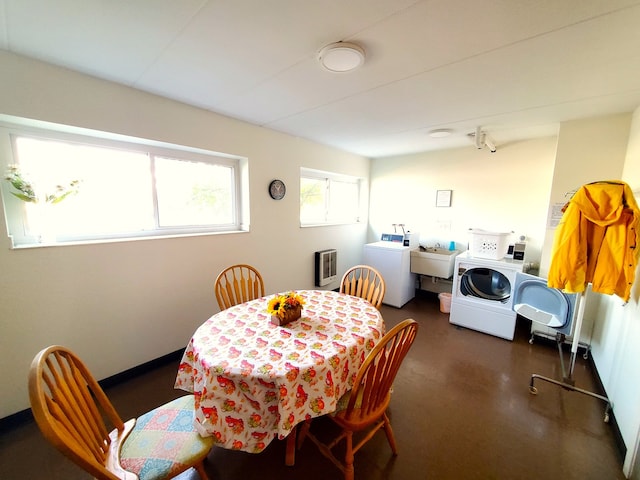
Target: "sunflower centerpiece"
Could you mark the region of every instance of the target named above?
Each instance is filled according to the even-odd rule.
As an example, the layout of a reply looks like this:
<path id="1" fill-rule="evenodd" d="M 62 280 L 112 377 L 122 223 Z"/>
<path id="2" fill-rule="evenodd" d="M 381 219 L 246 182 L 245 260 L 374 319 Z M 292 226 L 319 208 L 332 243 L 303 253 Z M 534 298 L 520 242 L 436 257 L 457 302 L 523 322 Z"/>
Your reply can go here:
<path id="1" fill-rule="evenodd" d="M 276 295 L 271 299 L 269 300 L 267 310 L 271 317 L 271 323 L 282 326 L 300 318 L 301 316 L 302 308 L 305 302 L 303 298 L 298 294 L 292 291 L 288 293 L 280 295 Z"/>

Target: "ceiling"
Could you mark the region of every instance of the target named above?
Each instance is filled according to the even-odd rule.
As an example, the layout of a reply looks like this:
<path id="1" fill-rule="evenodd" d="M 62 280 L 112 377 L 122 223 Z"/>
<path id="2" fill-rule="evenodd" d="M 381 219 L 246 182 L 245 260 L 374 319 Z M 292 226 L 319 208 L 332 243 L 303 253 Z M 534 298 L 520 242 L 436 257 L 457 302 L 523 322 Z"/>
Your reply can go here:
<path id="1" fill-rule="evenodd" d="M 0 48 L 259 125 L 369 157 L 380 157 L 463 146 L 476 147 L 472 135 L 479 127 L 498 149 L 513 141 L 555 134 L 561 121 L 632 111 L 640 105 L 640 0 L 150 0 L 0 0 Z M 367 51 L 365 64 L 351 73 L 330 73 L 316 62 L 320 48 L 337 41 L 355 42 Z M 429 130 L 447 128 L 453 133 L 447 138 L 430 138 Z"/>

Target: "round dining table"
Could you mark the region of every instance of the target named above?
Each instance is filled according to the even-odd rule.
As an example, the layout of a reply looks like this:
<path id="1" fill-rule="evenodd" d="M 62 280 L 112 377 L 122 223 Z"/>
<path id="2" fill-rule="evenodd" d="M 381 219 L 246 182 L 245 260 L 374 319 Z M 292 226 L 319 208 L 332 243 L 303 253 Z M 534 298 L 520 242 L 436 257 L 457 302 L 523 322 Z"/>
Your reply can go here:
<path id="1" fill-rule="evenodd" d="M 266 307 L 271 296 L 262 297 L 224 310 L 212 316 L 195 331 L 186 348 L 177 373 L 175 387 L 193 393 L 195 400 L 195 425 L 201 435 L 214 437 L 217 446 L 254 453 L 262 452 L 273 439 L 293 438 L 287 445 L 287 464 L 293 464 L 292 451 L 296 425 L 304 420 L 334 412 L 341 396 L 350 390 L 357 373 L 367 355 L 384 334 L 385 326 L 380 312 L 364 299 L 332 291 L 314 290 L 297 290 L 305 302 L 301 318 L 283 326 L 273 324 Z"/>

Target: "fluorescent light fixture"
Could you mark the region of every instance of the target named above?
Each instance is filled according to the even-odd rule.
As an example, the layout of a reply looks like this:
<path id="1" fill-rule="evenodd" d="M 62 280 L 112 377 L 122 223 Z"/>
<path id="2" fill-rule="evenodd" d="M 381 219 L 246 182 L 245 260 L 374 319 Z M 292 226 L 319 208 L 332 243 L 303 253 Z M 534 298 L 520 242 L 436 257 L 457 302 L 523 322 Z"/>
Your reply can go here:
<path id="1" fill-rule="evenodd" d="M 324 68 L 332 72 L 346 72 L 351 71 L 359 67 L 364 63 L 365 57 L 365 52 L 361 47 L 355 44 L 346 42 L 337 42 L 326 46 L 321 49 L 318 55 L 318 60 Z"/>

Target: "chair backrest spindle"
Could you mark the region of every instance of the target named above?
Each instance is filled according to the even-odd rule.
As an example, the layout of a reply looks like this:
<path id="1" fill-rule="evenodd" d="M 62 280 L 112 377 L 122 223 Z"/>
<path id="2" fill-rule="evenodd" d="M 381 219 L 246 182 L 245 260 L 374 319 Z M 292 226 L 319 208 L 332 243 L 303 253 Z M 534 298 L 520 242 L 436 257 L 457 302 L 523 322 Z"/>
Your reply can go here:
<path id="1" fill-rule="evenodd" d="M 372 267 L 365 265 L 357 265 L 347 270 L 341 279 L 340 292 L 359 297 L 368 301 L 378 309 L 380 309 L 386 288 L 384 279 L 378 270 Z"/>
<path id="2" fill-rule="evenodd" d="M 264 296 L 264 283 L 261 275 L 254 267 L 244 264 L 239 264 L 228 267 L 219 274 L 215 282 L 215 292 L 218 303 L 221 310 L 226 309 L 238 304 Z"/>

